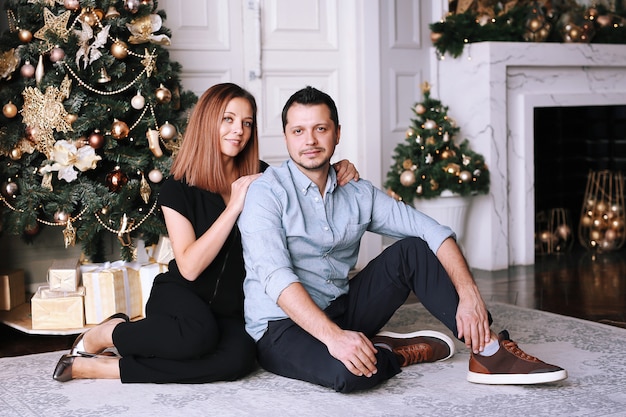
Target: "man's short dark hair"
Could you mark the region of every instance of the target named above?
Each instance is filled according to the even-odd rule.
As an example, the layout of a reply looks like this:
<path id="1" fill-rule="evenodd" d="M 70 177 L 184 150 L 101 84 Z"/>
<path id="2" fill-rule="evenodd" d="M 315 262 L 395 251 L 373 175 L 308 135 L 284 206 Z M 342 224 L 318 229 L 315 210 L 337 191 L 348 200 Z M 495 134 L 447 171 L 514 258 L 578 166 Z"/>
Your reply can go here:
<path id="1" fill-rule="evenodd" d="M 287 101 L 282 112 L 282 119 L 283 131 L 284 133 L 287 122 L 287 113 L 290 107 L 295 103 L 306 105 L 315 105 L 324 104 L 330 109 L 330 118 L 335 123 L 335 128 L 339 127 L 338 111 L 334 100 L 327 94 L 311 86 L 308 86 L 294 93 Z"/>

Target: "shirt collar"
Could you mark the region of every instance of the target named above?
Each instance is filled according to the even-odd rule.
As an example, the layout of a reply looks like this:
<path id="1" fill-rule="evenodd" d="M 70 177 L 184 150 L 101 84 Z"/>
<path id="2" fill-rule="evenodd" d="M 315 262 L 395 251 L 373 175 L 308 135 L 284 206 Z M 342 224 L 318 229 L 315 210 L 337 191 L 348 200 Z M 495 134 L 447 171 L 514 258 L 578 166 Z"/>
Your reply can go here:
<path id="1" fill-rule="evenodd" d="M 314 182 L 309 179 L 297 166 L 293 161 L 290 159 L 286 162 L 289 169 L 294 182 L 298 189 L 305 195 L 307 194 L 310 188 L 315 186 Z M 326 187 L 324 194 L 325 195 L 334 191 L 337 186 L 337 182 L 336 171 L 331 167 L 329 170 L 329 179 L 327 180 Z"/>

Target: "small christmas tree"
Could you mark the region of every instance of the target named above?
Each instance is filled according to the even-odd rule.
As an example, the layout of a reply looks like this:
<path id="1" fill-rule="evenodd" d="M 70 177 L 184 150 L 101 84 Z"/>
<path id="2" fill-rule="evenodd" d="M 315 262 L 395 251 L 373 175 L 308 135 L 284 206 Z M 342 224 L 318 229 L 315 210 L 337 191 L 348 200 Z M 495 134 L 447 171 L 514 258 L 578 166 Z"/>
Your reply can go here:
<path id="1" fill-rule="evenodd" d="M 385 186 L 393 197 L 411 204 L 414 198 L 433 198 L 441 195 L 444 190 L 463 196 L 487 193 L 489 188 L 489 173 L 483 156 L 472 151 L 466 139 L 458 147 L 454 141 L 454 135 L 460 130 L 447 115 L 448 107 L 442 105 L 440 101 L 430 98 L 430 86 L 425 82 L 422 86 L 423 101 L 416 103 L 413 109 L 415 117 L 406 133 L 406 141 L 397 145 L 394 154 L 394 163 L 388 172 Z"/>
<path id="2" fill-rule="evenodd" d="M 182 91 L 179 75 L 181 66 L 170 60 L 166 47 L 170 42 L 170 31 L 161 25 L 166 15 L 153 0 L 4 0 L 10 30 L 0 36 L 0 105 L 3 109 L 0 119 L 0 208 L 3 231 L 32 240 L 37 236 L 41 228 L 58 226 L 60 239 L 67 247 L 81 241 L 84 254 L 95 261 L 100 260 L 103 237 L 111 233 L 119 239 L 122 259 L 132 259 L 132 238 L 141 237 L 149 244 L 155 242 L 166 230 L 157 206 L 157 198 L 161 181 L 170 168 L 172 157 L 180 146 L 188 110 L 196 101 L 195 94 Z"/>

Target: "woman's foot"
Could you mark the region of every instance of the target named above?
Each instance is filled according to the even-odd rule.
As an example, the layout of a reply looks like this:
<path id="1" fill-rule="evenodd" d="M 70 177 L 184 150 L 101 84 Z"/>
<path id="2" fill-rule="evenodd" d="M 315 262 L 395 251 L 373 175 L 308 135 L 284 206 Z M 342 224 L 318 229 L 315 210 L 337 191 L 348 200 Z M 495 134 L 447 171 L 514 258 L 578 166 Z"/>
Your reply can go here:
<path id="1" fill-rule="evenodd" d="M 72 356 L 67 354 L 62 356 L 55 368 L 53 375 L 53 379 L 63 383 L 73 379 L 120 379 L 119 362 L 119 358 L 115 357 L 102 357 L 104 356 L 92 357 Z"/>
<path id="2" fill-rule="evenodd" d="M 112 334 L 113 330 L 118 324 L 129 321 L 128 315 L 121 313 L 117 313 L 108 318 L 95 327 L 84 332 L 77 337 L 70 351 L 71 356 L 81 355 L 88 356 L 100 355 L 105 349 L 113 347 Z"/>

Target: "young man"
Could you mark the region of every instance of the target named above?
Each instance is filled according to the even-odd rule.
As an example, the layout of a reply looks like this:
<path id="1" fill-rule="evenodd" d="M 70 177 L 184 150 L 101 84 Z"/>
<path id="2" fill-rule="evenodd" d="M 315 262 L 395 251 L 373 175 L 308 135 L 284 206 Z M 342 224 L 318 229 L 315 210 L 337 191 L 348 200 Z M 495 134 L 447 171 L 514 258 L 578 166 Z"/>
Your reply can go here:
<path id="1" fill-rule="evenodd" d="M 331 97 L 311 86 L 297 92 L 287 101 L 282 114 L 284 132 L 290 159 L 279 168 L 271 168 L 249 187 L 244 208 L 238 221 L 242 236 L 246 274 L 244 282 L 246 329 L 257 342 L 258 361 L 266 370 L 284 376 L 307 381 L 345 392 L 371 388 L 399 373 L 401 366 L 447 359 L 454 354 L 454 344 L 450 338 L 440 332 L 422 331 L 409 334 L 378 333 L 413 290 L 425 307 L 472 350 L 468 380 L 478 383 L 501 384 L 544 383 L 567 378 L 566 371 L 525 354 L 509 339 L 506 330 L 498 336 L 490 330 L 491 319 L 452 231 L 407 205 L 396 201 L 364 179 L 339 188 L 330 161 L 340 138 L 340 127 L 336 106 Z M 356 263 L 360 240 L 366 230 L 400 239 L 349 280 L 348 273 Z"/>

